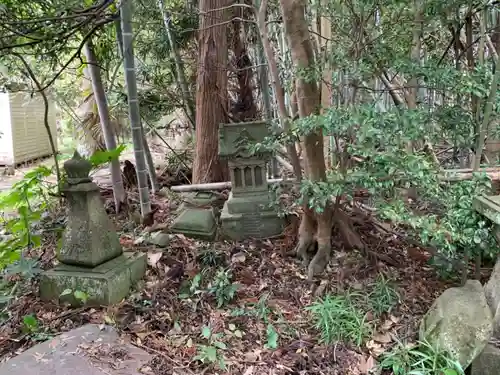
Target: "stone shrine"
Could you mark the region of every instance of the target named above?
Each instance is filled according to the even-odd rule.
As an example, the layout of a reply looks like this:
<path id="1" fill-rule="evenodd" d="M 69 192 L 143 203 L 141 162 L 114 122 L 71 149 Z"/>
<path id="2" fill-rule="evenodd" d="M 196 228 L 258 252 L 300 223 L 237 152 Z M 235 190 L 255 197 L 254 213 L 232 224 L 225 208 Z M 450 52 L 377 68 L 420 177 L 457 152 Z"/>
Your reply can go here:
<path id="1" fill-rule="evenodd" d="M 219 124 L 219 156 L 223 159 L 228 160 L 232 188 L 228 199 L 224 205 L 221 215 L 222 228 L 224 235 L 234 240 L 241 240 L 247 238 L 266 238 L 281 234 L 284 226 L 284 221 L 270 205 L 271 201 L 267 179 L 267 163 L 271 157 L 271 152 L 265 151 L 253 154 L 248 147 L 258 142 L 262 142 L 269 133 L 268 124 L 264 122 L 250 122 L 246 123 Z"/>
<path id="2" fill-rule="evenodd" d="M 41 276 L 40 293 L 42 299 L 66 301 L 74 304 L 79 303 L 74 296 L 75 290 L 85 293 L 89 304 L 109 305 L 119 302 L 128 294 L 133 284 L 143 277 L 146 269 L 146 254 L 131 252 L 123 252 L 119 239 L 113 224 L 106 212 L 100 196 L 100 189 L 90 178 L 91 163 L 75 152 L 73 158 L 63 163 L 67 178 L 62 190 L 68 202 L 68 216 L 67 223 L 62 240 L 62 246 L 56 258 L 62 263 L 53 269 L 43 272 Z"/>

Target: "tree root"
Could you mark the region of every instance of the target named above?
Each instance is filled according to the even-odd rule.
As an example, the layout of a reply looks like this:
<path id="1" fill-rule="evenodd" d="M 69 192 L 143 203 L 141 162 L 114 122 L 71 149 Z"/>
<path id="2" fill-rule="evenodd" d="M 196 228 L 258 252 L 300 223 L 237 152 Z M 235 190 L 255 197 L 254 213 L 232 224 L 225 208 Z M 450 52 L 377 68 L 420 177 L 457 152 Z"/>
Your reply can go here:
<path id="1" fill-rule="evenodd" d="M 312 281 L 313 277 L 320 274 L 324 271 L 330 260 L 331 252 L 331 243 L 325 243 L 318 246 L 317 252 L 309 264 L 308 269 L 308 281 Z"/>
<path id="2" fill-rule="evenodd" d="M 307 267 L 308 280 L 311 281 L 316 276 L 323 272 L 328 264 L 331 256 L 332 247 L 331 243 L 332 231 L 332 226 L 336 223 L 340 233 L 347 245 L 352 248 L 357 248 L 361 250 L 365 250 L 365 245 L 355 230 L 350 217 L 344 212 L 338 209 L 333 212 L 333 210 L 326 210 L 325 213 L 313 215 L 312 211 L 306 210 L 303 215 L 299 228 L 299 237 L 298 242 L 294 250 L 296 256 L 300 258 L 304 267 Z"/>

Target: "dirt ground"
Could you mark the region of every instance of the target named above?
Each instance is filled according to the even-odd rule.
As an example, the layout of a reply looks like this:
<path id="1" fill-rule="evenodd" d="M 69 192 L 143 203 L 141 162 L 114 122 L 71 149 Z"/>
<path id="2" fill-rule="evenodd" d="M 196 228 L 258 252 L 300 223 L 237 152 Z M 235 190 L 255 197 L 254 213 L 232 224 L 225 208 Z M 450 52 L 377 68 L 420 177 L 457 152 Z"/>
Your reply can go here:
<path id="1" fill-rule="evenodd" d="M 368 218 L 357 218 L 355 227 L 367 247 L 367 252 L 345 248 L 340 239 L 334 236 L 334 257 L 325 273 L 311 285 L 306 279 L 305 270 L 297 259 L 286 255 L 296 242 L 296 232 L 291 227 L 280 240 L 207 243 L 188 239 L 181 235 L 173 235 L 166 249 L 135 241 L 150 229 L 135 226 L 131 229 L 129 220 L 124 217 L 115 220 L 123 247 L 148 254 L 148 269 L 144 279 L 126 300 L 112 307 L 84 307 L 73 309 L 40 301 L 36 281 L 23 286 L 22 293 L 9 307 L 7 320 L 0 324 L 0 359 L 5 360 L 33 345 L 86 323 L 109 324 L 119 329 L 123 339 L 155 355 L 154 359 L 143 372 L 156 375 L 189 374 L 362 375 L 387 350 L 400 341 L 414 341 L 419 320 L 437 296 L 453 282 L 441 280 L 427 263 L 428 253 L 374 227 Z M 388 298 L 393 291 L 390 309 L 378 313 L 370 304 L 361 306 L 362 325 L 353 323 L 351 312 L 339 312 L 348 324 L 357 324 L 363 338 L 359 344 L 348 336 L 336 340 L 334 345 L 325 344 L 315 316 L 308 310 L 319 298 L 357 295 L 365 302 L 377 289 L 382 277 L 389 286 L 378 299 Z M 156 225 L 167 228 L 173 217 L 172 202 L 162 197 L 153 197 Z M 47 234 L 42 250 L 33 256 L 41 256 L 40 266 L 44 269 L 52 267 L 57 241 L 55 234 Z M 215 362 L 199 360 L 200 353 L 214 348 L 214 342 L 218 343 Z M 39 322 L 35 330 L 27 331 L 22 319 L 31 314 Z M 217 292 L 227 293 L 220 305 Z M 210 330 L 210 339 L 202 335 L 207 326 Z M 61 223 L 60 213 L 53 218 L 54 223 Z M 225 371 L 220 368 L 220 358 L 224 361 Z M 234 286 L 232 295 L 228 290 Z"/>

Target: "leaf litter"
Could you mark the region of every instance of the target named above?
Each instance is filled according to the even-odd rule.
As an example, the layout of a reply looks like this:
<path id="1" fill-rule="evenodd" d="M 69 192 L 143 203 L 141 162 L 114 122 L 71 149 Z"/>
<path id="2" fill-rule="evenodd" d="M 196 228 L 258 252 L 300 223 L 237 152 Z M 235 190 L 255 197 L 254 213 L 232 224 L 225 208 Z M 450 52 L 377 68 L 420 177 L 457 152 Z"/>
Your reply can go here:
<path id="1" fill-rule="evenodd" d="M 327 270 L 313 286 L 306 282 L 305 270 L 297 259 L 287 255 L 295 243 L 296 230 L 287 229 L 284 239 L 245 241 L 238 243 L 221 242 L 210 244 L 189 239 L 181 235 L 172 236 L 168 248 L 161 250 L 152 245 L 134 245 L 134 233 L 123 233 L 121 241 L 128 246 L 147 253 L 148 269 L 145 277 L 127 299 L 117 305 L 105 308 L 86 307 L 71 309 L 38 300 L 37 282 L 26 287 L 18 298 L 10 303 L 7 318 L 0 322 L 0 358 L 5 361 L 39 342 L 87 323 L 114 325 L 127 341 L 153 354 L 155 358 L 143 369 L 143 373 L 159 375 L 176 374 L 292 374 L 345 375 L 368 374 L 376 367 L 377 357 L 401 339 L 414 340 L 419 320 L 433 301 L 449 284 L 440 281 L 430 267 L 423 267 L 420 260 L 408 255 L 405 244 L 393 236 L 381 234 L 367 221 L 363 225 L 355 224 L 365 243 L 369 243 L 376 257 L 334 243 L 337 249 Z M 374 329 L 359 347 L 348 342 L 338 341 L 328 345 L 321 343 L 319 332 L 314 327 L 311 315 L 305 308 L 318 298 L 328 294 L 335 295 L 354 290 L 364 295 L 382 273 L 397 287 L 399 302 L 390 311 L 377 314 L 372 307 L 365 308 L 365 318 Z M 203 363 L 195 358 L 203 347 L 216 348 L 215 352 L 224 362 Z M 27 334 L 23 329 L 23 317 L 31 313 L 39 323 L 38 331 Z M 42 268 L 49 268 L 54 257 L 47 255 L 54 252 L 56 243 L 44 243 Z M 217 308 L 217 290 L 238 286 L 224 294 L 222 307 Z M 93 351 L 93 358 L 116 357 L 117 353 Z M 125 227 L 124 221 L 116 220 L 117 228 Z"/>

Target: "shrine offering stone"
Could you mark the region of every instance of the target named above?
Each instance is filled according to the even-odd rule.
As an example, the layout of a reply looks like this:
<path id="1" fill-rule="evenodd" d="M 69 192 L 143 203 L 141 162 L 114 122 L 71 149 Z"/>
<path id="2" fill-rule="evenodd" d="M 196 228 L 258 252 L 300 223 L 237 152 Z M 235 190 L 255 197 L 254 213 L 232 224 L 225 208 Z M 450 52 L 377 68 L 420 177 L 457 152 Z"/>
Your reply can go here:
<path id="1" fill-rule="evenodd" d="M 221 215 L 222 230 L 224 235 L 234 240 L 242 240 L 248 238 L 266 238 L 281 234 L 284 227 L 284 221 L 270 205 L 271 201 L 267 179 L 267 163 L 272 154 L 268 151 L 250 152 L 249 147 L 258 142 L 262 142 L 269 133 L 267 122 L 252 122 L 248 123 L 222 124 L 219 127 L 219 154 L 221 158 L 228 160 L 232 189 L 230 195 L 223 208 Z"/>
<path id="2" fill-rule="evenodd" d="M 217 228 L 216 216 L 213 208 L 208 209 L 192 208 L 185 208 L 174 221 L 171 227 L 171 232 L 184 234 L 187 237 L 209 241 L 212 241 L 216 238 Z"/>
<path id="3" fill-rule="evenodd" d="M 63 243 L 57 259 L 62 263 L 51 270 L 42 273 L 40 288 L 41 298 L 45 300 L 65 300 L 71 303 L 78 303 L 74 298 L 73 292 L 78 291 L 85 293 L 88 298 L 87 303 L 96 304 L 111 304 L 119 301 L 126 296 L 132 284 L 140 279 L 144 275 L 146 267 L 146 254 L 132 253 L 123 253 L 114 225 L 108 216 L 101 200 L 99 187 L 91 181 L 89 174 L 92 164 L 75 152 L 73 158 L 64 163 L 67 179 L 66 183 L 62 190 L 68 200 L 68 220 L 62 239 Z"/>

